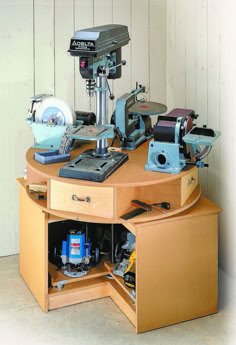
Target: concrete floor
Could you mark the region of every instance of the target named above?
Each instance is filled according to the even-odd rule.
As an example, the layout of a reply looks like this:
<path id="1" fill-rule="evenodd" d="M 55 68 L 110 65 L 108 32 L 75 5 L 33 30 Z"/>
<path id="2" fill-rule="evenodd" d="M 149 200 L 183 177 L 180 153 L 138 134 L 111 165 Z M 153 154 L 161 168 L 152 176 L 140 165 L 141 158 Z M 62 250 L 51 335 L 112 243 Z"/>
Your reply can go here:
<path id="1" fill-rule="evenodd" d="M 133 326 L 110 298 L 106 298 L 62 308 L 45 313 L 41 309 L 18 273 L 18 255 L 0 258 L 0 344 L 15 345 L 100 345 L 189 345 L 230 345 L 236 344 L 236 322 L 234 314 L 235 295 L 229 291 L 233 281 L 224 273 L 220 271 L 220 288 L 219 292 L 220 310 L 218 314 L 148 332 L 137 336 Z"/>

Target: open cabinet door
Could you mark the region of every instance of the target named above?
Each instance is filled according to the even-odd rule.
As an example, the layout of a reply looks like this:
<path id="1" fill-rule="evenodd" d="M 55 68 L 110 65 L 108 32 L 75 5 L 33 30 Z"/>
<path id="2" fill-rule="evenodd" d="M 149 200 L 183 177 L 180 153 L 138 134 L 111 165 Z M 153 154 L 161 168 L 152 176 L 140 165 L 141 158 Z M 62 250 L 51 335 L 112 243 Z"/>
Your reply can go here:
<path id="1" fill-rule="evenodd" d="M 217 312 L 218 294 L 217 288 L 218 268 L 218 233 L 217 214 L 198 215 L 182 219 L 177 218 L 160 222 L 153 222 L 144 226 L 137 226 L 136 233 L 136 248 L 137 252 L 136 279 L 137 304 L 136 308 L 137 316 L 137 331 L 138 333 L 215 313 Z"/>

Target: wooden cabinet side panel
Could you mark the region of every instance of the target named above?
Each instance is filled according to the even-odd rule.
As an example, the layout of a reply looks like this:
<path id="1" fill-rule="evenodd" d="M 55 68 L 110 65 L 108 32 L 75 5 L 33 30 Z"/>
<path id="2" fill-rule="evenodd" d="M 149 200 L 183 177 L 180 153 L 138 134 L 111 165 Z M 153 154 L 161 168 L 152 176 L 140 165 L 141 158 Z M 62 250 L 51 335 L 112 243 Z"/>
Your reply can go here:
<path id="1" fill-rule="evenodd" d="M 217 312 L 218 290 L 217 292 L 218 269 L 218 235 L 217 214 L 203 216 L 184 219 L 157 225 L 148 225 L 145 227 L 137 229 L 136 243 L 137 257 L 136 275 L 137 309 L 137 333 L 142 332 L 180 322 L 215 313 Z"/>
<path id="2" fill-rule="evenodd" d="M 34 203 L 27 195 L 25 190 L 22 186 L 20 189 L 20 273 L 43 310 L 48 312 L 48 301 L 47 303 L 48 286 L 47 251 L 48 251 L 47 220 L 47 215 L 38 207 Z"/>

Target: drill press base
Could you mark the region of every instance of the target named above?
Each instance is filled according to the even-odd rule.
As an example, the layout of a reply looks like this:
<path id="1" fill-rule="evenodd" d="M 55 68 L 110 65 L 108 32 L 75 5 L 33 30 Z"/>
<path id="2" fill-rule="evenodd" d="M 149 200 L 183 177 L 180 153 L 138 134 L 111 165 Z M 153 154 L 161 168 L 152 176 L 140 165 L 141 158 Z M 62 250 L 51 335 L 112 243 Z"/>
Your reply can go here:
<path id="1" fill-rule="evenodd" d="M 110 155 L 107 157 L 98 157 L 94 155 L 95 150 L 87 150 L 82 153 L 73 160 L 60 169 L 59 176 L 62 177 L 78 179 L 97 182 L 102 182 L 106 179 L 116 170 L 128 160 L 128 155 L 120 152 L 110 152 Z"/>

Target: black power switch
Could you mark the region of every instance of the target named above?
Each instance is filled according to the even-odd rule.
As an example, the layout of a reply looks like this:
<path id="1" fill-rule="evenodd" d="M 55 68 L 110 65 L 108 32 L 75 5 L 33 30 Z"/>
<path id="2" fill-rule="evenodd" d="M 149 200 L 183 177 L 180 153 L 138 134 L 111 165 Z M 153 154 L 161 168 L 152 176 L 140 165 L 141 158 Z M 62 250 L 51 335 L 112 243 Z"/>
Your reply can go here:
<path id="1" fill-rule="evenodd" d="M 82 77 L 82 78 L 87 79 L 93 79 L 93 59 L 90 57 L 80 57 L 80 73 Z"/>

